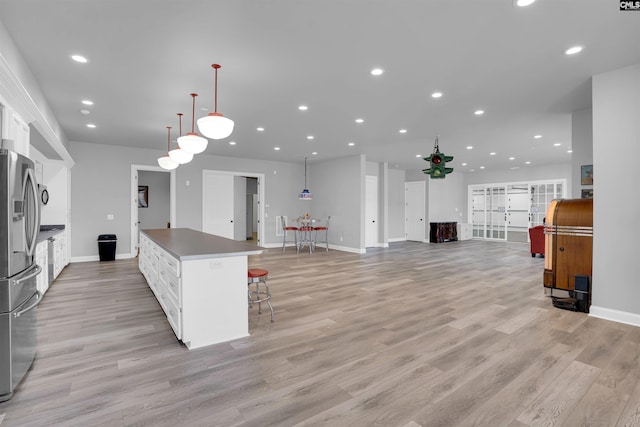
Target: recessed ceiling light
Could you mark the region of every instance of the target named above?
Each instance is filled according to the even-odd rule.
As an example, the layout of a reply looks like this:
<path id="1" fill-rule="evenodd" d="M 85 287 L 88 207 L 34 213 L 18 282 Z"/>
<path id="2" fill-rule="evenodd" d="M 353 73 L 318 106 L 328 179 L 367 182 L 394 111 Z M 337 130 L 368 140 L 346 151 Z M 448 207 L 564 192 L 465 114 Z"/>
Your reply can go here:
<path id="1" fill-rule="evenodd" d="M 527 164 L 527 165 L 532 163 L 530 161 L 526 161 L 525 164 Z"/>
<path id="2" fill-rule="evenodd" d="M 538 139 L 542 138 L 542 135 L 541 135 L 537 134 L 539 135 L 534 135 L 535 140 L 536 139 Z"/>
<path id="3" fill-rule="evenodd" d="M 276 151 L 279 151 L 280 149 L 280 147 L 274 147 L 275 152 Z"/>
<path id="4" fill-rule="evenodd" d="M 536 1 L 534 0 L 515 0 L 514 3 L 515 6 L 520 7 L 525 7 L 530 5 L 534 3 Z"/>
<path id="5" fill-rule="evenodd" d="M 460 165 L 464 166 L 467 166 L 467 163 L 463 163 Z"/>
<path id="6" fill-rule="evenodd" d="M 90 123 L 86 125 L 86 127 L 94 129 L 92 128 L 96 128 L 96 125 L 91 123 Z"/>
<path id="7" fill-rule="evenodd" d="M 494 152 L 491 152 L 489 154 L 492 156 L 494 156 L 498 153 Z"/>
<path id="8" fill-rule="evenodd" d="M 354 142 L 350 142 L 349 141 L 348 146 L 355 146 L 355 143 Z"/>
<path id="9" fill-rule="evenodd" d="M 485 169 L 485 166 L 480 166 L 480 169 Z"/>
<path id="10" fill-rule="evenodd" d="M 407 130 L 405 129 L 400 129 L 399 132 L 400 133 L 402 134 L 407 133 Z"/>
<path id="11" fill-rule="evenodd" d="M 567 153 L 571 153 L 574 151 L 572 149 L 568 149 L 567 152 Z"/>
<path id="12" fill-rule="evenodd" d="M 360 118 L 358 118 L 354 121 L 357 123 L 359 123 L 359 124 L 364 122 L 364 119 Z"/>
<path id="13" fill-rule="evenodd" d="M 467 146 L 466 149 L 469 150 L 473 149 L 473 146 Z"/>
<path id="14" fill-rule="evenodd" d="M 515 160 L 515 157 L 509 157 L 509 160 Z"/>
<path id="15" fill-rule="evenodd" d="M 312 155 L 316 155 L 319 153 L 316 152 L 312 152 Z"/>
<path id="16" fill-rule="evenodd" d="M 263 127 L 259 127 L 255 129 L 258 131 L 261 132 L 265 130 Z"/>
<path id="17" fill-rule="evenodd" d="M 435 92 L 431 94 L 432 98 L 439 98 L 443 96 L 444 95 L 440 92 Z"/>
<path id="18" fill-rule="evenodd" d="M 477 110 L 473 113 L 476 115 L 482 115 L 484 114 L 484 110 Z"/>
<path id="19" fill-rule="evenodd" d="M 236 145 L 236 142 L 235 141 L 231 141 L 230 140 L 229 145 Z"/>
<path id="20" fill-rule="evenodd" d="M 314 138 L 314 136 L 310 135 L 309 134 L 306 138 L 309 140 L 313 140 Z"/>
<path id="21" fill-rule="evenodd" d="M 417 159 L 418 158 L 422 157 L 422 155 L 420 154 L 416 154 Z"/>
<path id="22" fill-rule="evenodd" d="M 475 172 L 475 169 L 471 169 L 470 172 Z"/>
<path id="23" fill-rule="evenodd" d="M 80 55 L 75 54 L 70 57 L 73 59 L 73 60 L 79 63 L 87 63 L 88 61 L 89 60 L 85 57 Z"/>
<path id="24" fill-rule="evenodd" d="M 565 50 L 564 53 L 566 55 L 573 55 L 578 53 L 582 51 L 584 47 L 580 46 L 574 46 Z"/>
<path id="25" fill-rule="evenodd" d="M 94 105 L 93 101 L 87 100 L 81 100 L 82 104 L 89 106 Z"/>
<path id="26" fill-rule="evenodd" d="M 561 143 L 554 143 L 554 147 L 558 147 L 561 146 Z"/>
<path id="27" fill-rule="evenodd" d="M 88 115 L 92 112 L 89 110 L 85 109 L 81 109 L 80 112 L 84 115 Z"/>
<path id="28" fill-rule="evenodd" d="M 375 68 L 370 71 L 371 75 L 375 76 L 379 76 L 383 74 L 383 69 L 379 68 Z"/>
<path id="29" fill-rule="evenodd" d="M 298 108 L 299 110 L 304 111 L 308 110 L 308 107 L 305 105 L 300 105 Z"/>

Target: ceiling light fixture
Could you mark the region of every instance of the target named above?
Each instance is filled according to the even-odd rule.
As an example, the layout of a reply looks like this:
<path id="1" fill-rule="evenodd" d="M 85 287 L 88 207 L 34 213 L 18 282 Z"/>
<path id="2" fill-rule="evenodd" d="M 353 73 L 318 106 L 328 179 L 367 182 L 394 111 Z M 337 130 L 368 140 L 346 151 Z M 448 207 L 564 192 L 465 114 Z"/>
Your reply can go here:
<path id="1" fill-rule="evenodd" d="M 444 95 L 440 92 L 435 92 L 431 94 L 432 98 L 439 98 L 443 96 Z"/>
<path id="2" fill-rule="evenodd" d="M 355 146 L 355 143 L 353 142 L 348 142 L 348 146 Z"/>
<path id="3" fill-rule="evenodd" d="M 189 153 L 196 154 L 202 153 L 207 147 L 208 143 L 207 139 L 202 137 L 194 131 L 195 103 L 195 98 L 199 95 L 191 92 L 192 102 L 192 131 L 187 133 L 185 136 L 180 136 L 177 140 L 179 147 Z M 183 113 L 179 113 L 180 120 Z"/>
<path id="4" fill-rule="evenodd" d="M 484 114 L 484 110 L 477 110 L 473 113 L 476 115 L 482 115 Z"/>
<path id="5" fill-rule="evenodd" d="M 305 182 L 303 191 L 299 193 L 298 199 L 302 200 L 312 200 L 312 193 L 308 190 L 307 185 L 307 157 L 305 157 L 304 166 L 305 164 Z"/>
<path id="6" fill-rule="evenodd" d="M 88 100 L 82 100 L 81 103 L 85 105 L 90 106 L 94 105 L 94 103 L 92 101 Z"/>
<path id="7" fill-rule="evenodd" d="M 308 106 L 304 105 L 301 105 L 297 108 L 302 111 L 306 111 L 308 110 Z"/>
<path id="8" fill-rule="evenodd" d="M 230 140 L 229 145 L 236 145 L 236 142 L 235 141 L 231 141 Z"/>
<path id="9" fill-rule="evenodd" d="M 258 131 L 261 132 L 265 130 L 263 127 L 259 127 L 255 129 Z"/>
<path id="10" fill-rule="evenodd" d="M 496 152 L 491 152 L 489 153 L 491 156 L 495 156 L 496 154 Z"/>
<path id="11" fill-rule="evenodd" d="M 188 163 L 193 160 L 193 153 L 187 151 L 183 148 L 178 148 L 169 151 L 169 157 L 174 161 L 179 164 L 184 164 Z M 179 146 L 182 133 L 182 127 L 181 123 L 182 113 L 177 113 L 179 120 L 179 135 L 178 142 Z"/>
<path id="12" fill-rule="evenodd" d="M 95 127 L 96 129 L 96 125 L 91 123 L 90 123 L 86 125 L 86 127 L 94 129 Z"/>
<path id="13" fill-rule="evenodd" d="M 541 139 L 542 137 L 542 135 L 537 134 L 539 135 L 534 135 L 534 139 Z"/>
<path id="14" fill-rule="evenodd" d="M 525 7 L 530 5 L 534 3 L 536 1 L 534 0 L 515 0 L 514 3 L 515 6 L 520 7 Z"/>
<path id="15" fill-rule="evenodd" d="M 309 134 L 306 138 L 308 139 L 306 140 L 313 140 L 314 138 L 314 136 L 310 135 Z"/>
<path id="16" fill-rule="evenodd" d="M 167 170 L 172 170 L 177 168 L 179 164 L 173 160 L 169 157 L 168 153 L 170 149 L 170 134 L 171 126 L 167 126 L 168 133 L 167 150 L 167 154 L 157 159 L 157 161 L 160 167 Z"/>
<path id="17" fill-rule="evenodd" d="M 401 129 L 400 128 L 399 133 L 403 134 L 407 133 L 407 130 L 405 129 Z"/>
<path id="18" fill-rule="evenodd" d="M 354 121 L 359 124 L 360 124 L 364 122 L 364 119 L 360 118 L 358 118 Z"/>
<path id="19" fill-rule="evenodd" d="M 87 63 L 88 61 L 88 60 L 85 56 L 75 54 L 70 57 L 73 59 L 73 60 L 79 63 Z"/>
<path id="20" fill-rule="evenodd" d="M 564 53 L 566 55 L 573 55 L 578 53 L 582 51 L 584 47 L 580 46 L 574 46 L 565 50 Z"/>
<path id="21" fill-rule="evenodd" d="M 384 72 L 384 70 L 380 68 L 375 68 L 371 70 L 371 75 L 375 76 L 379 76 L 383 74 Z"/>
<path id="22" fill-rule="evenodd" d="M 233 132 L 234 126 L 234 121 L 224 116 L 217 111 L 217 98 L 218 76 L 218 69 L 222 67 L 218 64 L 211 64 L 215 72 L 214 108 L 214 113 L 210 113 L 206 116 L 198 119 L 198 126 L 203 135 L 214 140 L 223 139 L 229 136 Z"/>

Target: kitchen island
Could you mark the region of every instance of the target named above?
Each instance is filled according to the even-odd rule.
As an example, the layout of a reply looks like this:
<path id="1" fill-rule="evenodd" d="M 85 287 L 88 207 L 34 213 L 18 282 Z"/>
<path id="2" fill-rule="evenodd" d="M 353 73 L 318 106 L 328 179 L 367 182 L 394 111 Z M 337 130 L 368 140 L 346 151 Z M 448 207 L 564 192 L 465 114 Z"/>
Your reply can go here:
<path id="1" fill-rule="evenodd" d="M 191 349 L 240 338 L 248 335 L 247 279 L 248 256 L 262 253 L 262 247 L 184 228 L 142 230 L 140 234 L 140 247 L 139 268 L 164 311 L 176 337 Z"/>

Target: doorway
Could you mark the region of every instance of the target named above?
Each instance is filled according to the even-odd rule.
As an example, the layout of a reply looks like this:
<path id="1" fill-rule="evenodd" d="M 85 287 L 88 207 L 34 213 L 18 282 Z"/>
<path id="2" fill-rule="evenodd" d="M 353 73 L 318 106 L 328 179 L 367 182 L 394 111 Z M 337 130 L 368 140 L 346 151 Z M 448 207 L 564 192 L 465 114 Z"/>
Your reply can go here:
<path id="1" fill-rule="evenodd" d="M 426 233 L 425 208 L 426 181 L 415 181 L 413 182 L 405 182 L 405 238 L 409 241 L 413 241 L 424 242 Z"/>
<path id="2" fill-rule="evenodd" d="M 132 164 L 131 169 L 131 194 L 130 198 L 131 214 L 130 249 L 132 258 L 138 255 L 139 233 L 141 226 L 139 211 L 140 205 L 145 203 L 143 198 L 142 204 L 140 201 L 140 186 L 147 187 L 146 202 L 148 206 L 154 206 L 159 202 L 163 208 L 158 211 L 167 208 L 169 221 L 158 222 L 160 216 L 166 217 L 166 213 L 159 213 L 157 219 L 149 219 L 149 223 L 147 228 L 158 228 L 157 226 L 172 228 L 176 226 L 176 177 L 175 170 L 168 171 L 158 166 L 138 165 Z M 156 185 L 144 185 L 139 183 L 140 175 L 150 172 L 155 174 L 144 177 L 152 180 L 146 182 L 151 183 L 155 181 L 162 182 L 163 178 L 157 174 L 169 175 L 169 183 L 168 206 L 167 206 L 166 195 L 160 196 L 165 190 L 159 189 L 155 192 Z M 145 215 L 150 212 L 146 211 L 142 216 L 144 221 Z"/>
<path id="3" fill-rule="evenodd" d="M 264 233 L 264 208 L 261 202 L 264 198 L 264 174 L 240 172 L 203 170 L 203 198 L 202 231 L 238 241 L 249 241 L 260 246 Z"/>
<path id="4" fill-rule="evenodd" d="M 366 219 L 365 228 L 365 248 L 377 246 L 378 238 L 378 225 L 377 221 L 378 213 L 378 176 L 366 176 L 365 208 L 365 215 Z"/>

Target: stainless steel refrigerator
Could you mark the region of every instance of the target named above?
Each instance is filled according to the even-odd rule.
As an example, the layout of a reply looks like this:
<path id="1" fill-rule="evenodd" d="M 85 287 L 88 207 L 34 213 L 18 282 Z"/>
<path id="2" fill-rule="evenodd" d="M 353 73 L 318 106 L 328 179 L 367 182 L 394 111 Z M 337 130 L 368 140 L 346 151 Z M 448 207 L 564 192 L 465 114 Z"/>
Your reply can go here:
<path id="1" fill-rule="evenodd" d="M 31 366 L 35 357 L 37 342 L 37 325 L 36 308 L 42 296 L 36 289 L 36 277 L 42 269 L 35 264 L 35 253 L 40 221 L 40 209 L 33 162 L 26 157 L 6 149 L 0 149 L 0 402 L 11 398 L 16 387 Z"/>

